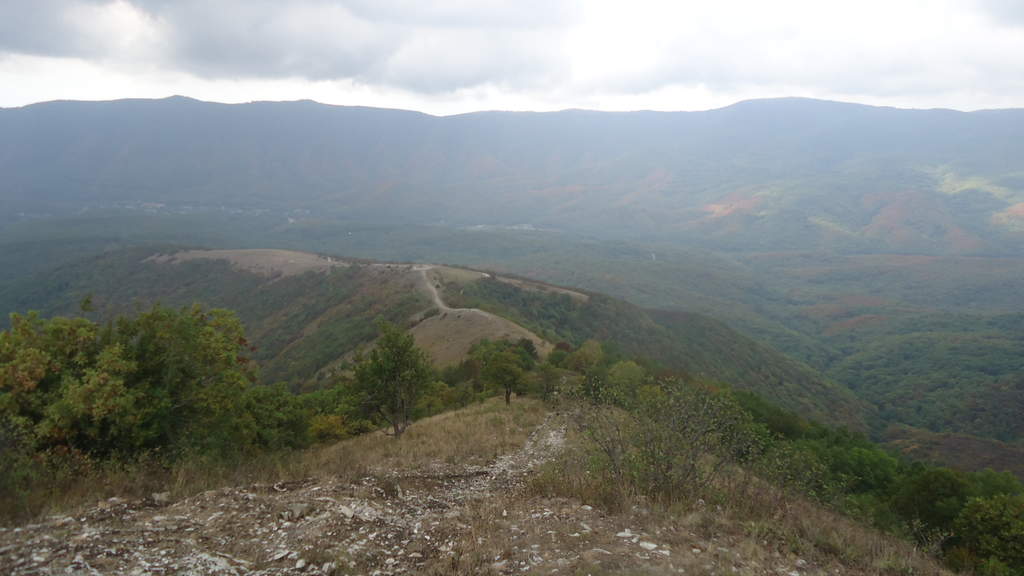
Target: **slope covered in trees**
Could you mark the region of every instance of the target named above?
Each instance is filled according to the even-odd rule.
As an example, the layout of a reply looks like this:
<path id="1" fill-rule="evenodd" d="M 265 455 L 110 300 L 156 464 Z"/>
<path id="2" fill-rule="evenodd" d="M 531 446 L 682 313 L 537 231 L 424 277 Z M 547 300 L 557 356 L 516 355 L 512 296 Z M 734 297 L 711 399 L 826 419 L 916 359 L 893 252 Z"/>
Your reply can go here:
<path id="1" fill-rule="evenodd" d="M 155 253 L 176 251 L 149 248 L 110 252 L 25 281 L 21 287 L 9 291 L 12 310 L 39 309 L 49 314 L 73 312 L 82 298 L 91 294 L 99 318 L 129 311 L 135 303 L 161 302 L 174 307 L 198 302 L 236 310 L 256 347 L 253 357 L 262 363 L 261 381 L 310 382 L 329 377 L 352 353 L 375 337 L 377 316 L 403 326 L 414 325 L 431 313 L 431 303 L 420 288 L 418 276 L 407 267 L 361 263 L 278 277 L 267 277 L 216 259 L 177 260 L 153 257 Z M 782 405 L 823 420 L 831 419 L 859 428 L 865 427 L 866 406 L 843 388 L 825 380 L 812 369 L 750 339 L 709 318 L 696 314 L 648 311 L 597 293 L 581 300 L 559 291 L 531 289 L 529 282 L 485 279 L 442 290 L 448 306 L 483 309 L 525 326 L 550 342 L 567 341 L 576 347 L 591 338 L 618 346 L 623 354 L 647 358 L 672 370 L 726 382 L 776 398 Z M 438 331 L 436 338 L 451 338 Z M 483 278 L 478 273 L 463 278 Z"/>
<path id="2" fill-rule="evenodd" d="M 726 325 L 699 314 L 646 310 L 600 294 L 590 294 L 586 301 L 563 294 L 523 289 L 510 282 L 492 278 L 485 278 L 466 283 L 452 283 L 447 288 L 445 297 L 462 305 L 484 308 L 514 319 L 555 341 L 562 340 L 577 346 L 588 340 L 604 341 L 614 345 L 626 356 L 646 358 L 668 369 L 685 373 L 704 379 L 719 380 L 772 398 L 781 405 L 820 420 L 832 420 L 859 428 L 865 427 L 870 413 L 866 405 L 841 386 L 828 381 L 812 369 L 750 339 L 730 329 Z"/>
<path id="3" fill-rule="evenodd" d="M 1021 248 L 1023 191 L 1020 170 L 1024 113 L 1014 110 L 963 113 L 945 110 L 903 110 L 800 99 L 749 101 L 718 110 L 686 113 L 564 111 L 549 113 L 477 113 L 441 118 L 407 111 L 327 106 L 311 102 L 215 104 L 176 97 L 157 101 L 54 102 L 0 111 L 0 169 L 4 174 L 1 211 L 6 221 L 111 209 L 173 213 L 218 212 L 274 215 L 280 220 L 310 217 L 374 224 L 527 225 L 587 232 L 602 237 L 658 239 L 676 245 L 699 245 L 716 249 L 772 251 L 816 248 L 869 252 L 924 252 L 945 254 L 1014 253 Z"/>
<path id="4" fill-rule="evenodd" d="M 987 471 L 971 474 L 899 461 L 861 435 L 811 422 L 751 394 L 686 376 L 658 375 L 592 340 L 539 361 L 530 341 L 481 343 L 461 365 L 436 374 L 406 332 L 382 324 L 382 344 L 349 375 L 340 375 L 322 390 L 296 395 L 282 387 L 256 387 L 244 331 L 232 312 L 195 307 L 176 310 L 157 307 L 101 325 L 83 318 L 13 316 L 11 329 L 0 333 L 0 418 L 4 455 L 0 469 L 0 509 L 5 515 L 38 514 L 54 491 L 74 489 L 86 499 L 111 490 L 107 481 L 117 475 L 141 479 L 148 466 L 178 474 L 192 466 L 231 471 L 256 470 L 253 463 L 323 463 L 329 452 L 290 453 L 283 451 L 385 426 L 394 428 L 393 451 L 401 452 L 410 420 L 505 392 L 505 411 L 512 391 L 557 402 L 558 413 L 545 418 L 552 447 L 567 448 L 545 456 L 546 469 L 534 474 L 531 489 L 538 496 L 589 502 L 614 515 L 641 501 L 669 527 L 679 521 L 677 511 L 716 506 L 715 532 L 735 530 L 734 524 L 769 522 L 777 528 L 757 533 L 754 542 L 785 541 L 816 561 L 864 570 L 885 561 L 887 568 L 913 572 L 929 565 L 917 551 L 888 539 L 911 538 L 955 569 L 1000 576 L 1023 568 L 1019 535 L 1024 526 L 1024 486 L 1010 475 Z M 39 554 L 11 560 L 5 555 L 41 526 L 3 533 L 9 543 L 0 554 L 0 562 L 38 563 Z M 380 471 L 384 498 L 406 499 L 396 482 L 409 480 Z M 263 487 L 272 494 L 326 480 L 304 477 L 302 481 Z M 290 505 L 281 515 L 286 521 L 299 522 L 310 510 Z M 890 534 L 885 538 L 836 515 L 851 517 Z M 167 506 L 171 492 L 152 495 L 147 506 Z M 334 466 L 350 467 L 355 461 L 343 447 Z M 259 473 L 278 478 L 289 474 L 274 466 Z M 379 482 L 362 472 L 363 487 Z M 807 514 L 814 518 L 814 535 L 806 529 Z M 513 461 L 505 458 L 505 486 Z M 389 523 L 376 515 L 375 531 Z M 495 490 L 494 482 L 471 489 Z M 347 508 L 329 513 L 356 515 Z M 730 561 L 754 562 L 739 555 Z M 489 423 L 504 421 L 493 413 Z"/>

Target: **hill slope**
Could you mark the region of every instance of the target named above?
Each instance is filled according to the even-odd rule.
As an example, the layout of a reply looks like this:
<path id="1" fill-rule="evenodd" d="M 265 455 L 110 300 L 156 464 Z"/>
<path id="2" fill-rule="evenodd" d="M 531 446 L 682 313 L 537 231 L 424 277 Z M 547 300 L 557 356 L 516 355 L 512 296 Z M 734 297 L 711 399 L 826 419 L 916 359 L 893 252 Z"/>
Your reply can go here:
<path id="1" fill-rule="evenodd" d="M 743 336 L 720 323 L 700 315 L 653 312 L 598 294 L 585 294 L 523 279 L 445 267 L 349 261 L 279 250 L 181 251 L 177 249 L 137 248 L 111 252 L 26 279 L 6 294 L 11 310 L 41 309 L 46 315 L 73 312 L 82 298 L 91 293 L 97 314 L 104 318 L 144 303 L 159 302 L 170 305 L 187 305 L 193 302 L 236 310 L 246 327 L 265 381 L 291 380 L 295 385 L 327 377 L 375 337 L 378 317 L 412 328 L 415 337 L 441 367 L 461 360 L 473 343 L 483 338 L 531 338 L 542 354 L 560 339 L 578 344 L 591 338 L 614 343 L 630 354 L 649 358 L 671 368 L 754 391 L 804 415 L 863 428 L 866 406 L 840 387 L 824 380 L 813 370 Z"/>
<path id="2" fill-rule="evenodd" d="M 648 510 L 612 511 L 569 497 L 546 495 L 532 485 L 552 461 L 578 448 L 567 435 L 568 423 L 534 400 L 519 399 L 509 408 L 495 400 L 417 422 L 399 442 L 375 433 L 297 455 L 288 466 L 262 471 L 257 481 L 195 494 L 159 493 L 147 498 L 114 498 L 12 530 L 0 530 L 0 568 L 14 575 L 45 571 L 158 572 L 218 574 L 436 574 L 607 573 L 672 574 L 680 573 L 807 574 L 948 573 L 909 544 L 794 497 L 783 513 L 758 519 L 767 526 L 751 533 L 750 513 L 731 503 L 683 514 Z"/>
<path id="3" fill-rule="evenodd" d="M 530 338 L 543 354 L 550 346 L 539 337 L 507 320 L 475 310 L 426 317 L 434 304 L 422 281 L 422 272 L 410 265 L 347 261 L 285 250 L 190 250 L 139 248 L 112 252 L 68 265 L 27 280 L 14 288 L 10 306 L 15 310 L 39 309 L 47 315 L 74 312 L 80 299 L 90 294 L 99 317 L 108 317 L 156 302 L 177 307 L 198 302 L 211 307 L 225 307 L 237 311 L 245 325 L 265 382 L 289 380 L 294 384 L 327 377 L 335 367 L 372 341 L 378 332 L 375 323 L 379 318 L 412 328 L 418 342 L 440 367 L 462 359 L 474 343 L 484 338 Z"/>

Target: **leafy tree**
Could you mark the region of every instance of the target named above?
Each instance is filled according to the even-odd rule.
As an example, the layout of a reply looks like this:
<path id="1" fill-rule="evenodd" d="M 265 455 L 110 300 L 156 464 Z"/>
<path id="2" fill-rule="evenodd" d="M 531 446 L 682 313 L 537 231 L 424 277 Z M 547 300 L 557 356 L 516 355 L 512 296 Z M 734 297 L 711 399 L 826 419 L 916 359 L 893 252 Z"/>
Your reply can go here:
<path id="1" fill-rule="evenodd" d="M 892 503 L 894 510 L 907 522 L 915 536 L 921 542 L 926 542 L 950 532 L 956 519 L 967 500 L 969 486 L 962 474 L 943 468 L 926 468 L 922 467 L 902 480 L 896 488 Z"/>
<path id="2" fill-rule="evenodd" d="M 392 429 L 396 439 L 402 435 L 410 423 L 418 401 L 432 377 L 432 368 L 424 352 L 416 346 L 412 335 L 389 323 L 380 323 L 381 335 L 374 349 L 355 368 L 356 385 L 364 397 L 365 407 L 385 420 Z"/>
<path id="3" fill-rule="evenodd" d="M 103 327 L 83 318 L 40 319 L 37 315 L 12 316 L 12 329 L 0 334 L 0 415 L 30 438 L 36 450 L 59 447 L 95 456 L 130 455 L 153 449 L 168 449 L 178 452 L 233 452 L 249 444 L 244 423 L 244 394 L 256 378 L 246 355 L 248 347 L 242 326 L 234 314 L 224 310 L 204 310 L 198 306 L 177 310 L 156 306 L 134 317 L 123 317 Z"/>
<path id="4" fill-rule="evenodd" d="M 483 372 L 484 378 L 491 384 L 504 391 L 505 403 L 510 404 L 512 392 L 519 392 L 523 383 L 524 373 L 521 358 L 511 349 L 505 348 L 492 353 L 487 359 Z"/>
<path id="5" fill-rule="evenodd" d="M 604 362 L 604 352 L 601 343 L 595 340 L 588 340 L 581 345 L 578 349 L 566 358 L 566 367 L 572 370 L 585 374 L 592 372 Z"/>
<path id="6" fill-rule="evenodd" d="M 604 392 L 607 400 L 617 404 L 627 403 L 634 397 L 646 378 L 646 371 L 633 360 L 619 361 L 610 367 L 606 379 Z"/>
<path id="7" fill-rule="evenodd" d="M 519 339 L 516 343 L 518 351 L 523 358 L 526 364 L 526 369 L 532 369 L 538 360 L 539 358 L 539 354 L 534 343 L 531 339 L 523 337 Z"/>
<path id="8" fill-rule="evenodd" d="M 1013 496 L 1004 494 L 989 498 L 974 498 L 969 501 L 955 522 L 955 527 L 962 547 L 966 549 L 985 566 L 1004 565 L 1011 569 L 1005 573 L 1021 573 L 1024 569 L 1024 496 L 1019 495 Z M 987 569 L 994 572 L 994 568 Z"/>
<path id="9" fill-rule="evenodd" d="M 532 382 L 531 392 L 535 393 L 545 400 L 548 400 L 552 398 L 559 386 L 566 378 L 562 371 L 550 363 L 544 363 L 539 366 L 535 372 Z"/>

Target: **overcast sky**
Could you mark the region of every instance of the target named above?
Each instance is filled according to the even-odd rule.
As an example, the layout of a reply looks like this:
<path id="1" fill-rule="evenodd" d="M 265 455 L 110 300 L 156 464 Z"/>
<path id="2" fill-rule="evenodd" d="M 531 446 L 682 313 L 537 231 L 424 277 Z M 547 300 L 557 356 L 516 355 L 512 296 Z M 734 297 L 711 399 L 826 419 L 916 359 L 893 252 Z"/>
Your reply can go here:
<path id="1" fill-rule="evenodd" d="M 693 110 L 724 106 L 743 99 L 780 96 L 805 96 L 907 107 L 991 108 L 1024 106 L 1024 0 L 705 0 L 701 1 L 595 0 L 0 0 L 0 106 L 7 107 L 54 99 L 104 99 L 182 95 L 213 101 L 289 100 L 307 98 L 327 103 L 408 108 L 442 115 L 484 109 L 547 110 L 567 108 Z"/>

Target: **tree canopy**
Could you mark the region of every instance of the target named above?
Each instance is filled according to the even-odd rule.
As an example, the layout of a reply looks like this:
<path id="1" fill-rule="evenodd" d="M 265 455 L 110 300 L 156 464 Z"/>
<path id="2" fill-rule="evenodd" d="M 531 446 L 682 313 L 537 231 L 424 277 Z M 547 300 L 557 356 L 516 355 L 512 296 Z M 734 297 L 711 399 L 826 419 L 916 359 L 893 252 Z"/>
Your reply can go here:
<path id="1" fill-rule="evenodd" d="M 367 409 L 383 418 L 391 427 L 395 436 L 400 437 L 411 421 L 417 402 L 430 382 L 433 371 L 425 353 L 415 345 L 412 335 L 389 323 L 380 323 L 381 335 L 373 349 L 355 368 L 356 385 Z"/>

